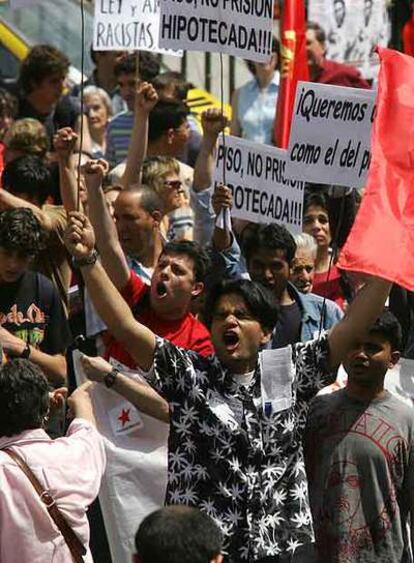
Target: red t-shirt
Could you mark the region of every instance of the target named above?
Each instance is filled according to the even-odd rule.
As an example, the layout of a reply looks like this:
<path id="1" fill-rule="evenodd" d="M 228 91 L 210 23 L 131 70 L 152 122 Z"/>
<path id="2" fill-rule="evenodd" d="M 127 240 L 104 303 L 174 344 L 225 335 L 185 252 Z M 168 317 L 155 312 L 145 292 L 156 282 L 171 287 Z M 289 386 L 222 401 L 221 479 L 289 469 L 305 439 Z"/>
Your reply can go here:
<path id="1" fill-rule="evenodd" d="M 152 309 L 150 305 L 150 288 L 139 277 L 136 273 L 131 270 L 128 285 L 121 291 L 122 295 L 133 311 L 136 319 L 155 333 L 176 345 L 196 352 L 203 356 L 208 356 L 214 354 L 214 348 L 211 341 L 209 330 L 190 313 L 178 320 L 169 320 L 160 318 Z M 107 359 L 111 357 L 131 368 L 136 367 L 136 363 L 120 344 L 110 335 L 106 350 Z"/>
<path id="2" fill-rule="evenodd" d="M 362 77 L 358 70 L 348 65 L 325 59 L 323 67 L 314 81 L 318 83 L 358 88 L 362 88 L 369 89 L 370 87 L 369 83 L 364 79 Z"/>
<path id="3" fill-rule="evenodd" d="M 344 309 L 345 299 L 340 281 L 341 276 L 340 272 L 336 266 L 333 264 L 329 272 L 329 280 L 327 279 L 328 275 L 328 271 L 314 274 L 312 292 L 316 294 L 336 302 L 337 305 Z"/>

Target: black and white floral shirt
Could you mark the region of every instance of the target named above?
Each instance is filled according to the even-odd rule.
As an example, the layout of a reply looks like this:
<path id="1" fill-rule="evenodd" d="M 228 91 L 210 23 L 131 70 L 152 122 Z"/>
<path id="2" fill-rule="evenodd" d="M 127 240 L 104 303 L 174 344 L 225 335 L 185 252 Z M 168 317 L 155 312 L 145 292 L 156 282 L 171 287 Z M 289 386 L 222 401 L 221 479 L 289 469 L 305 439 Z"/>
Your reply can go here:
<path id="1" fill-rule="evenodd" d="M 259 360 L 252 382 L 246 387 L 236 385 L 230 375 L 216 357 L 204 358 L 193 352 L 178 348 L 169 342 L 158 337 L 153 368 L 147 376 L 149 382 L 170 402 L 171 414 L 169 445 L 169 471 L 166 503 L 196 506 L 208 513 L 218 524 L 225 537 L 225 550 L 231 562 L 254 561 L 262 557 L 293 554 L 298 547 L 314 540 L 303 457 L 302 442 L 309 402 L 320 388 L 332 382 L 336 378 L 328 369 L 328 342 L 326 333 L 318 340 L 296 344 L 288 355 L 291 377 L 282 383 L 281 392 L 287 397 L 276 412 L 269 413 L 263 408 L 261 396 L 261 364 Z"/>

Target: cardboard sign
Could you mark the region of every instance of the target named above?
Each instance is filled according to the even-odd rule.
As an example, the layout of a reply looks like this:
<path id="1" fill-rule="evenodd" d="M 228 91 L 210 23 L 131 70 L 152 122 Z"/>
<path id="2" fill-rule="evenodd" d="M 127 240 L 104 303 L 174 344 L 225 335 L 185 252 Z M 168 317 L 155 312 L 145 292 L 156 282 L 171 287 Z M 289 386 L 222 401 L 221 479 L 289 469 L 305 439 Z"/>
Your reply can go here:
<path id="1" fill-rule="evenodd" d="M 270 61 L 272 45 L 273 0 L 160 0 L 161 17 L 160 30 L 160 46 L 167 48 L 224 53 L 260 62 Z"/>
<path id="2" fill-rule="evenodd" d="M 95 7 L 93 38 L 93 49 L 102 51 L 111 50 L 136 50 L 149 51 L 181 56 L 181 52 L 162 49 L 158 42 L 160 17 L 159 0 L 96 0 Z"/>
<path id="3" fill-rule="evenodd" d="M 314 183 L 333 184 L 357 188 L 365 185 L 371 157 L 370 148 L 371 127 L 375 116 L 376 91 L 317 84 L 308 82 L 298 82 L 288 150 L 289 162 L 286 171 L 289 177 Z"/>
<path id="4" fill-rule="evenodd" d="M 222 141 L 218 148 L 214 178 L 215 183 L 223 182 L 223 165 L 226 185 L 233 191 L 233 202 L 232 217 L 268 224 L 273 222 L 285 225 L 293 233 L 301 233 L 304 182 L 289 180 L 285 172 L 287 151 L 269 146 L 250 142 L 233 136 L 226 136 L 224 146 Z"/>

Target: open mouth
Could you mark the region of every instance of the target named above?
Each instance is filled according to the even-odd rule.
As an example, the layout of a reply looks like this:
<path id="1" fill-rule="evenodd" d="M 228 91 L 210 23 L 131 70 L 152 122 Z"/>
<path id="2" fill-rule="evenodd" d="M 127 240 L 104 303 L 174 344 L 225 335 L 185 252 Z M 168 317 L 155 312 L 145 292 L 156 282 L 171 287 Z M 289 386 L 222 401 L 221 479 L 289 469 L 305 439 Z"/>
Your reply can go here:
<path id="1" fill-rule="evenodd" d="M 223 335 L 223 342 L 225 346 L 228 351 L 232 351 L 236 349 L 239 343 L 239 337 L 238 335 L 235 331 L 231 330 L 227 330 Z"/>
<path id="2" fill-rule="evenodd" d="M 156 288 L 156 292 L 158 297 L 165 297 L 167 294 L 167 290 L 166 286 L 164 282 L 161 281 L 157 283 Z"/>

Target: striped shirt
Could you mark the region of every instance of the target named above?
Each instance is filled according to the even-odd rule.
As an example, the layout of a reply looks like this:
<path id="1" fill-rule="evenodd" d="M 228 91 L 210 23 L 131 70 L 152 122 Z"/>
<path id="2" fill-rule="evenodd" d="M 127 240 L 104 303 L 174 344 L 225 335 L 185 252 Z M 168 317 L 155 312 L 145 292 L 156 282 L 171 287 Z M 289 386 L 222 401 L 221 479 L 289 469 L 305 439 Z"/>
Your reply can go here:
<path id="1" fill-rule="evenodd" d="M 128 148 L 134 122 L 134 113 L 131 111 L 124 111 L 116 115 L 109 123 L 107 129 L 107 141 L 106 158 L 112 167 L 118 164 L 127 158 Z"/>

